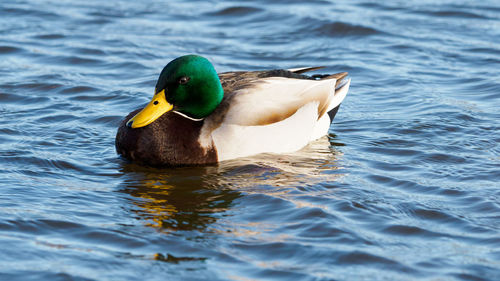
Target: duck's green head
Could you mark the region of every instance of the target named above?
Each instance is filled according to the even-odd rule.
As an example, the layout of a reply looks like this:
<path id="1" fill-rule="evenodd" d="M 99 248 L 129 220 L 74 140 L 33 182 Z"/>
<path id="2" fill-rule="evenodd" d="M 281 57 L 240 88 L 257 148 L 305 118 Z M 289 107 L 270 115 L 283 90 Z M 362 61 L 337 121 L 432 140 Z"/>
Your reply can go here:
<path id="1" fill-rule="evenodd" d="M 151 123 L 165 113 L 172 110 L 182 114 L 193 119 L 201 119 L 213 112 L 220 103 L 223 97 L 223 90 L 218 76 L 212 64 L 205 58 L 195 55 L 187 55 L 175 59 L 166 65 L 160 74 L 155 89 L 155 93 L 150 103 L 140 112 L 127 122 L 127 126 L 133 128 L 137 128 L 145 126 Z"/>

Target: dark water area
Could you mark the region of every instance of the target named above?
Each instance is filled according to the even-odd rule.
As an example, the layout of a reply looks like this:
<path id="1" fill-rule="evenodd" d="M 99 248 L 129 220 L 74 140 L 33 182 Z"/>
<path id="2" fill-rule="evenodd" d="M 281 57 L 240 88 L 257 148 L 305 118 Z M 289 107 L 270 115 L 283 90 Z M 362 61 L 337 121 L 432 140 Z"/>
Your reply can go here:
<path id="1" fill-rule="evenodd" d="M 500 280 L 500 3 L 496 1 L 224 1 L 12 1 L 1 1 L 0 10 L 0 280 Z M 123 116 L 151 99 L 158 73 L 172 59 L 191 52 L 210 58 L 218 71 L 266 69 L 324 65 L 326 72 L 348 71 L 352 80 L 350 91 L 326 137 L 295 153 L 280 155 L 264 154 L 205 167 L 153 168 L 130 164 L 117 156 L 114 146 L 115 131 Z"/>

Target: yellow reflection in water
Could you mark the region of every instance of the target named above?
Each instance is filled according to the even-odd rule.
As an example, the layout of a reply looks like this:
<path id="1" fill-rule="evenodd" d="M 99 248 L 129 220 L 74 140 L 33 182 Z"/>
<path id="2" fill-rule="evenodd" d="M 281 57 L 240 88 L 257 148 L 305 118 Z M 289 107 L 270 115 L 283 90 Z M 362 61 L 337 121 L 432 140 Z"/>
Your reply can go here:
<path id="1" fill-rule="evenodd" d="M 198 167 L 170 168 L 159 169 L 144 167 L 133 164 L 124 164 L 123 170 L 127 177 L 122 190 L 136 198 L 132 202 L 135 208 L 131 208 L 134 213 L 149 226 L 165 231 L 192 230 L 206 229 L 207 226 L 217 220 L 218 214 L 228 210 L 234 199 L 240 196 L 239 192 L 232 190 L 211 185 L 210 181 L 206 179 L 217 172 L 217 167 Z"/>
<path id="2" fill-rule="evenodd" d="M 137 191 L 136 195 L 144 200 L 134 202 L 134 204 L 141 208 L 145 212 L 144 216 L 150 218 L 149 222 L 145 225 L 156 227 L 163 228 L 163 222 L 167 220 L 174 214 L 178 212 L 177 208 L 174 205 L 170 204 L 168 198 L 170 194 L 170 190 L 174 188 L 174 186 L 168 184 L 163 180 L 159 181 L 151 180 L 144 180 L 144 188 Z"/>

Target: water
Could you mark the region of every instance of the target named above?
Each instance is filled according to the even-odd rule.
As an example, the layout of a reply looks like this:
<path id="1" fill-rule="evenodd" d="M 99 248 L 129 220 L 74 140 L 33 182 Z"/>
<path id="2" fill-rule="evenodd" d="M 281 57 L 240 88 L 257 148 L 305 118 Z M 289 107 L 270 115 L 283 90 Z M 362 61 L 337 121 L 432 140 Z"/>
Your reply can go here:
<path id="1" fill-rule="evenodd" d="M 500 113 L 500 6 L 498 1 L 393 1 L 389 3 L 362 1 L 104 1 L 89 0 L 83 1 L 2 1 L 0 11 L 0 280 L 500 280 Z M 284 155 L 263 155 L 221 163 L 216 166 L 169 169 L 144 168 L 120 159 L 114 151 L 114 137 L 121 118 L 151 98 L 159 71 L 171 58 L 194 52 L 209 57 L 218 71 L 265 69 L 325 65 L 327 72 L 349 71 L 352 81 L 351 89 L 330 130 L 330 136 L 311 144 L 300 152 Z"/>

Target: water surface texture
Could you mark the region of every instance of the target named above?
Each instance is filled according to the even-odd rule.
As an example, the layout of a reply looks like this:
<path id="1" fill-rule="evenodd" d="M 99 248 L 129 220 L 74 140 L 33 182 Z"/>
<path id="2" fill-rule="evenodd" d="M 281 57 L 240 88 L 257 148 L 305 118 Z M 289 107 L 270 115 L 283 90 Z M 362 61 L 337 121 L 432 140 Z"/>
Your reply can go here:
<path id="1" fill-rule="evenodd" d="M 0 3 L 0 280 L 500 280 L 500 4 L 497 0 L 472 1 L 279 1 L 22 1 L 13 0 Z M 151 168 L 131 164 L 118 157 L 113 146 L 116 129 L 123 116 L 151 99 L 158 73 L 172 59 L 191 52 L 209 57 L 218 71 L 249 70 L 325 65 L 325 72 L 349 71 L 352 81 L 350 92 L 330 129 L 330 135 L 295 153 L 283 155 L 261 155 L 205 167 Z"/>

